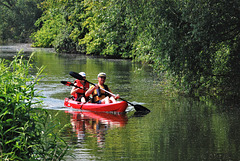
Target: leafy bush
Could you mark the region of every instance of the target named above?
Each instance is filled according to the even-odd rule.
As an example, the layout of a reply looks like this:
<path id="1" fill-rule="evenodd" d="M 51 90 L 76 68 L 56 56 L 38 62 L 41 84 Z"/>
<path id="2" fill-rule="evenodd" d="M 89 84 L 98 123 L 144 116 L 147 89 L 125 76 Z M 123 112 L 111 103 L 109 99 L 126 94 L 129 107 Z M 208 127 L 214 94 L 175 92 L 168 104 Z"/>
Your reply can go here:
<path id="1" fill-rule="evenodd" d="M 49 120 L 49 114 L 45 110 L 38 108 L 31 108 L 41 103 L 40 96 L 37 95 L 34 87 L 40 79 L 39 76 L 44 68 L 40 68 L 34 77 L 30 72 L 33 67 L 31 63 L 32 55 L 28 61 L 23 59 L 23 56 L 17 55 L 12 62 L 0 58 L 0 110 L 0 160 L 19 160 L 52 159 L 60 160 L 66 152 L 66 144 L 57 135 L 53 133 L 53 127 L 55 126 L 51 120 Z"/>

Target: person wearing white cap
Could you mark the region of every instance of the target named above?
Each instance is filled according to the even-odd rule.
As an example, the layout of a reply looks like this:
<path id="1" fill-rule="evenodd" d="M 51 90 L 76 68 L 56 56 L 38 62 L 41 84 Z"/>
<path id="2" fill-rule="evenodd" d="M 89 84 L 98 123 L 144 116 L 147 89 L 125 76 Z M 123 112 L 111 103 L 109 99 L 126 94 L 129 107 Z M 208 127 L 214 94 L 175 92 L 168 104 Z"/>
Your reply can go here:
<path id="1" fill-rule="evenodd" d="M 81 75 L 83 78 L 83 80 L 78 80 L 78 79 L 74 81 L 74 85 L 75 85 L 82 88 L 83 89 L 81 89 L 74 87 L 72 89 L 70 93 L 74 98 L 74 99 L 78 101 L 85 102 L 90 98 L 85 96 L 85 92 L 89 89 L 89 83 L 85 81 L 86 77 L 86 76 L 85 72 L 80 72 L 79 75 Z"/>
<path id="2" fill-rule="evenodd" d="M 119 95 L 113 96 L 112 96 L 106 92 L 102 90 L 100 90 L 100 88 L 104 89 L 110 92 L 111 92 L 111 91 L 108 86 L 104 84 L 106 79 L 106 73 L 101 72 L 101 73 L 98 74 L 98 84 L 94 85 L 96 86 L 92 86 L 89 88 L 90 89 L 86 91 L 85 96 L 89 96 L 92 95 L 93 99 L 92 103 L 105 104 L 114 103 L 117 101 L 115 100 L 121 97 Z"/>

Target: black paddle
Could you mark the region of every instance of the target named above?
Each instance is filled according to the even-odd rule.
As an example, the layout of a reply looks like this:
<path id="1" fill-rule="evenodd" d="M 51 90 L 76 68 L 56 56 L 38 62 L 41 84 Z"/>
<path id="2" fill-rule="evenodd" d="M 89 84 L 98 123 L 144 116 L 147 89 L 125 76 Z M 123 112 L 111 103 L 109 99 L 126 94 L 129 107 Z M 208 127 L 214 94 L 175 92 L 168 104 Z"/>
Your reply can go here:
<path id="1" fill-rule="evenodd" d="M 150 110 L 143 106 L 142 105 L 134 104 L 130 102 L 129 102 L 126 100 L 122 98 L 118 98 L 124 101 L 133 106 L 134 106 L 134 107 L 137 112 L 141 112 L 148 113 L 150 112 Z M 75 72 L 69 72 L 70 75 L 75 78 L 79 80 L 83 80 L 83 79 L 90 84 L 94 85 L 95 87 L 95 84 L 84 79 L 82 76 Z M 114 94 L 104 89 L 100 88 L 102 90 L 114 96 L 115 96 Z"/>
<path id="2" fill-rule="evenodd" d="M 66 81 L 61 81 L 61 83 L 67 86 L 73 86 L 77 88 L 84 89 L 82 88 L 77 86 L 70 82 Z"/>

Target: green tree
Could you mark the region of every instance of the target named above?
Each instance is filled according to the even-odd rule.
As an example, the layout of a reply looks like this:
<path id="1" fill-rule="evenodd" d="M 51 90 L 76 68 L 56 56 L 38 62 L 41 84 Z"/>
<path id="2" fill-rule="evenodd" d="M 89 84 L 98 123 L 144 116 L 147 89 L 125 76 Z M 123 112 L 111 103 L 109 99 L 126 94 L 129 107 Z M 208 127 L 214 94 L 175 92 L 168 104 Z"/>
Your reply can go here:
<path id="1" fill-rule="evenodd" d="M 80 44 L 86 44 L 87 54 L 96 53 L 94 54 L 108 55 L 112 55 L 118 57 L 131 57 L 129 54 L 132 48 L 132 40 L 134 33 L 131 33 L 131 18 L 128 16 L 125 1 L 102 1 L 98 2 L 92 1 L 92 9 L 88 12 L 93 12 L 92 16 L 86 19 L 85 24 L 90 24 L 87 26 L 89 31 L 83 39 L 79 40 Z"/>
<path id="2" fill-rule="evenodd" d="M 223 93 L 228 92 L 233 93 L 231 92 L 239 93 L 239 89 L 235 87 L 238 85 L 239 79 L 238 73 L 240 65 L 239 48 L 239 30 L 238 26 L 239 18 L 239 12 L 238 8 L 240 5 L 239 1 L 228 1 L 224 0 L 220 1 L 215 1 L 205 0 L 203 1 L 172 1 L 172 3 L 161 3 L 162 5 L 161 11 L 163 11 L 161 17 L 166 25 L 162 26 L 159 31 L 162 35 L 161 37 L 162 41 L 156 42 L 164 55 L 159 55 L 164 61 L 164 57 L 167 57 L 167 69 L 177 77 L 180 85 L 185 91 L 189 91 L 191 93 L 198 89 L 209 87 L 215 88 L 220 87 L 219 89 L 224 91 Z M 220 62 L 225 65 L 220 65 Z"/>
<path id="3" fill-rule="evenodd" d="M 0 41 L 5 42 L 10 41 L 8 40 L 19 42 L 25 42 L 29 41 L 29 37 L 32 32 L 36 30 L 35 26 L 34 25 L 35 21 L 41 16 L 42 12 L 37 6 L 42 0 L 1 0 L 0 3 L 0 17 L 1 21 L 0 28 Z"/>
<path id="4" fill-rule="evenodd" d="M 43 15 L 35 24 L 37 26 L 42 28 L 34 33 L 31 36 L 34 41 L 33 45 L 37 47 L 54 47 L 57 52 L 73 53 L 76 52 L 85 52 L 85 48 L 79 45 L 77 40 L 83 37 L 87 31 L 86 28 L 82 27 L 82 23 L 84 18 L 85 18 L 83 1 L 79 0 L 78 1 L 74 0 L 67 1 L 63 0 L 55 1 L 50 0 L 46 0 L 41 4 L 41 8 L 45 11 Z"/>
<path id="5" fill-rule="evenodd" d="M 166 72 L 172 75 L 174 79 L 173 84 L 183 91 L 191 94 L 202 91 L 206 92 L 210 90 L 214 92 L 225 94 L 226 92 L 235 95 L 239 95 L 239 88 L 235 88 L 239 85 L 239 76 L 238 72 L 240 67 L 239 59 L 240 57 L 238 43 L 239 45 L 239 30 L 238 26 L 239 16 L 239 1 L 234 0 L 228 1 L 225 0 L 217 1 L 204 0 L 200 1 L 190 1 L 186 0 L 180 1 L 173 0 L 165 1 L 154 0 L 150 1 L 135 1 L 135 3 L 126 3 L 132 12 L 130 12 L 132 18 L 138 19 L 137 39 L 134 43 L 133 53 L 136 53 L 136 60 L 144 61 L 152 64 L 156 71 L 161 72 Z"/>

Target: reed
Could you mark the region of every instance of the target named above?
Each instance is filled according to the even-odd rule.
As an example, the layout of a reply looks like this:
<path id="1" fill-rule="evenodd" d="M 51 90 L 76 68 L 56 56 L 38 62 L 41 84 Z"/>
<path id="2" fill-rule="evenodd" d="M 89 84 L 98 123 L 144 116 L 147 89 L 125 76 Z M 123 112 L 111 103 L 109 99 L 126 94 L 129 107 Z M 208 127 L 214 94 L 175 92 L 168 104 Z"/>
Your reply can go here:
<path id="1" fill-rule="evenodd" d="M 40 80 L 40 75 L 44 68 L 42 67 L 37 69 L 37 71 L 34 75 L 30 73 L 34 67 L 31 63 L 33 57 L 33 53 L 28 60 L 25 60 L 21 54 L 16 55 L 13 60 L 9 61 L 4 59 L 0 59 L 0 124 L 0 160 L 61 160 L 67 150 L 67 144 L 59 137 L 58 133 L 54 133 L 54 130 L 57 125 L 51 118 L 47 111 L 41 108 L 33 108 L 41 104 L 41 96 L 36 91 L 34 87 Z"/>

